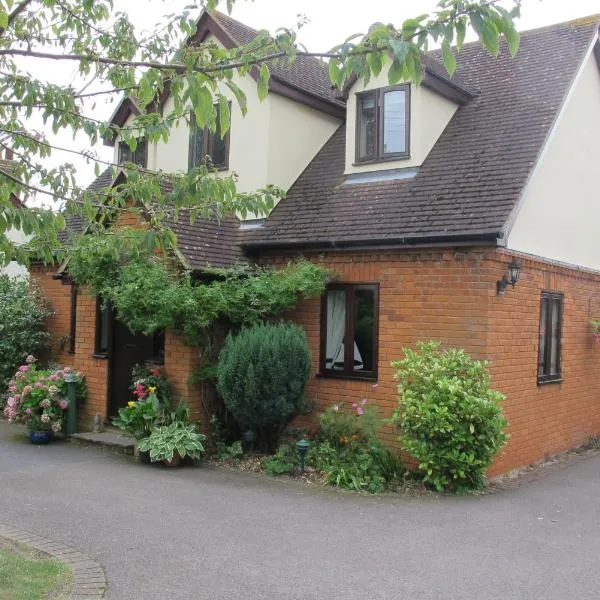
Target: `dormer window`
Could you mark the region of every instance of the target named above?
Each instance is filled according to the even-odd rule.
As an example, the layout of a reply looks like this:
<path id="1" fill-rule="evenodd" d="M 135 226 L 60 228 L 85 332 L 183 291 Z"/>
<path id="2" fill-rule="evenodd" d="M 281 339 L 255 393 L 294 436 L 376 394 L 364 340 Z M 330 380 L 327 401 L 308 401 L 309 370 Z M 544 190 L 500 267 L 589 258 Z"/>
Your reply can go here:
<path id="1" fill-rule="evenodd" d="M 400 86 L 377 89 L 356 94 L 357 102 L 356 147 L 356 162 L 358 163 L 409 158 L 410 154 L 409 140 L 410 126 L 410 86 L 405 84 Z"/>
<path id="2" fill-rule="evenodd" d="M 199 128 L 196 122 L 195 115 L 191 112 L 190 119 L 190 135 L 188 169 L 191 169 L 205 163 L 208 156 L 212 166 L 220 170 L 227 170 L 229 158 L 229 130 L 224 137 L 221 134 L 219 108 L 217 104 L 216 108 L 216 129 L 213 133 L 209 127 Z"/>
<path id="3" fill-rule="evenodd" d="M 133 163 L 143 168 L 147 168 L 147 141 L 143 139 L 138 139 L 136 149 L 132 151 L 126 142 L 119 142 L 119 165 L 128 162 Z"/>

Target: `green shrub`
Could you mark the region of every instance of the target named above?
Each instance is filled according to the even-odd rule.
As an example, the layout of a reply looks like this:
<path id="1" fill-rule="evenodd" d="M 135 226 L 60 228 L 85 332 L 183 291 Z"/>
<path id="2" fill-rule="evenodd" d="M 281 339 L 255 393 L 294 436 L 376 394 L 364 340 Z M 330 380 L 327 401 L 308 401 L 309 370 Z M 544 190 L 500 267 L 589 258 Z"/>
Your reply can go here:
<path id="1" fill-rule="evenodd" d="M 479 489 L 483 486 L 485 472 L 491 463 L 493 457 L 505 444 L 508 436 L 504 431 L 507 424 L 499 404 L 505 396 L 490 388 L 490 377 L 486 362 L 474 360 L 461 349 L 441 350 L 438 342 L 417 344 L 417 351 L 405 350 L 405 359 L 392 363 L 397 373 L 400 406 L 393 417 L 400 429 L 403 446 L 418 463 L 418 468 L 423 474 L 423 481 L 439 490 L 466 491 Z"/>
<path id="2" fill-rule="evenodd" d="M 304 331 L 296 325 L 282 323 L 278 324 L 259 324 L 242 330 L 235 336 L 229 334 L 220 356 L 218 371 L 218 389 L 223 398 L 226 407 L 243 429 L 253 429 L 256 433 L 259 444 L 265 451 L 276 448 L 280 434 L 291 420 L 307 408 L 304 393 L 310 372 L 311 362 L 310 353 Z"/>
<path id="3" fill-rule="evenodd" d="M 299 466 L 299 460 L 296 448 L 289 444 L 281 444 L 275 454 L 267 459 L 264 464 L 264 469 L 271 475 L 279 475 L 291 473 Z"/>
<path id="4" fill-rule="evenodd" d="M 6 275 L 0 275 L 0 389 L 4 390 L 13 374 L 29 354 L 40 355 L 47 348 L 49 341 L 49 335 L 44 329 L 44 321 L 51 314 L 36 289 L 29 286 L 29 282 L 23 278 L 11 278 Z"/>
<path id="5" fill-rule="evenodd" d="M 380 443 L 377 437 L 377 430 L 382 426 L 374 408 L 364 398 L 361 402 L 352 404 L 352 411 L 340 405 L 331 406 L 319 416 L 320 427 L 315 444 L 308 456 L 308 464 L 325 474 L 328 483 L 345 488 L 373 493 L 378 493 L 393 486 L 403 474 L 404 470 L 398 458 Z"/>

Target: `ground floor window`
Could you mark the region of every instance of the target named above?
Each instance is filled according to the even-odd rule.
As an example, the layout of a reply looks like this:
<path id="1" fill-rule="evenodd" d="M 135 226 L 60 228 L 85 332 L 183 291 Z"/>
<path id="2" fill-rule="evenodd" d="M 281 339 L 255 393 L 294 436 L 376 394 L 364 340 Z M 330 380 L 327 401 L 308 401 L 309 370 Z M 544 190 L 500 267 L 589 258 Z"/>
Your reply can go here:
<path id="1" fill-rule="evenodd" d="M 339 284 L 328 285 L 322 301 L 320 370 L 323 375 L 375 378 L 377 373 L 378 304 L 378 284 Z"/>
<path id="2" fill-rule="evenodd" d="M 538 383 L 544 383 L 561 380 L 562 376 L 561 353 L 562 337 L 563 305 L 564 297 L 562 293 L 556 292 L 543 292 L 541 298 L 539 337 L 538 370 Z"/>
<path id="3" fill-rule="evenodd" d="M 110 329 L 112 321 L 112 311 L 111 306 L 100 297 L 98 296 L 96 306 L 96 320 L 95 343 L 95 355 L 100 356 L 108 356 L 109 352 L 110 333 Z"/>

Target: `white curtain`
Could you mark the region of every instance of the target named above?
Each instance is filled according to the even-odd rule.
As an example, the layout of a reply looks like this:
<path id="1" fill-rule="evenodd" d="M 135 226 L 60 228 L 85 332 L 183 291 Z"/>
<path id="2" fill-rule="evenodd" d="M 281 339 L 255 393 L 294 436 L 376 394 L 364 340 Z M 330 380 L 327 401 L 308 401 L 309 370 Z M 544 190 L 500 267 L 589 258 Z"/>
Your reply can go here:
<path id="1" fill-rule="evenodd" d="M 344 290 L 330 290 L 327 295 L 327 326 L 326 349 L 326 361 L 325 368 L 328 370 L 343 370 L 344 366 L 344 358 L 345 350 L 344 341 L 346 317 L 346 294 Z M 353 370 L 361 370 L 363 367 L 363 361 L 356 342 L 354 342 L 354 351 Z"/>

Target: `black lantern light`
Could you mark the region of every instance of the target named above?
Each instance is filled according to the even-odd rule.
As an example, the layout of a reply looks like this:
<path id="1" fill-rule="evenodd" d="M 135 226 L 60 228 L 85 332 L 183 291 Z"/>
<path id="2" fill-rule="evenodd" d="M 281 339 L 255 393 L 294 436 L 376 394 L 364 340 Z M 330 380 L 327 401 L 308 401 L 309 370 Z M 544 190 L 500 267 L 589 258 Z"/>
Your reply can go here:
<path id="1" fill-rule="evenodd" d="M 254 443 L 256 440 L 256 433 L 251 429 L 249 429 L 243 432 L 243 439 L 246 444 L 248 449 L 252 451 L 254 448 Z"/>
<path id="2" fill-rule="evenodd" d="M 300 460 L 301 473 L 304 473 L 305 467 L 305 459 L 311 445 L 309 441 L 305 439 L 302 439 L 296 442 L 296 449 L 298 453 Z"/>
<path id="3" fill-rule="evenodd" d="M 519 279 L 521 267 L 519 263 L 515 260 L 514 258 L 508 266 L 508 278 L 505 274 L 502 279 L 497 281 L 497 294 L 500 296 L 504 295 L 506 286 L 510 285 L 514 288 Z"/>

